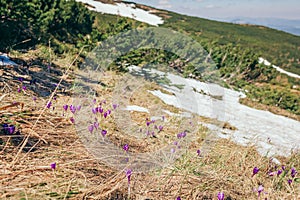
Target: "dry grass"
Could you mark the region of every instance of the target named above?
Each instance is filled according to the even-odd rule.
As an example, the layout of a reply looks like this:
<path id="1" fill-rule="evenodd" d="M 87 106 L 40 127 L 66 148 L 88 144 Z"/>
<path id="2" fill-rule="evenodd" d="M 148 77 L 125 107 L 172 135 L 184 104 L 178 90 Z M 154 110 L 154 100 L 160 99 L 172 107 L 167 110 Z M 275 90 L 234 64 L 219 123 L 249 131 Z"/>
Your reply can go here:
<path id="1" fill-rule="evenodd" d="M 72 80 L 64 76 L 57 76 L 63 73 L 58 66 L 48 72 L 43 64 L 37 63 L 31 69 L 39 69 L 39 73 L 28 72 L 24 68 L 1 68 L 1 77 L 0 106 L 1 124 L 6 123 L 14 124 L 17 128 L 18 134 L 8 135 L 0 134 L 0 160 L 0 199 L 128 199 L 127 190 L 127 179 L 123 170 L 119 170 L 106 165 L 88 152 L 79 138 L 73 125 L 66 116 L 62 116 L 62 105 L 72 103 L 71 92 L 66 92 Z M 269 159 L 258 154 L 254 147 L 243 147 L 226 140 L 205 140 L 207 130 L 200 127 L 197 136 L 202 139 L 192 142 L 187 150 L 174 164 L 164 168 L 145 173 L 137 173 L 133 171 L 132 177 L 130 199 L 175 199 L 179 196 L 183 199 L 217 199 L 217 192 L 224 191 L 226 199 L 258 199 L 256 190 L 259 185 L 263 185 L 265 189 L 261 199 L 300 199 L 300 192 L 299 183 L 294 182 L 290 185 L 286 182 L 290 175 L 269 177 L 268 172 L 274 169 L 274 164 Z M 112 118 L 105 125 L 109 130 L 108 136 L 118 145 L 129 143 L 135 152 L 149 151 L 162 144 L 162 140 L 165 136 L 174 137 L 177 130 L 169 124 L 165 124 L 165 128 L 161 135 L 141 142 L 133 137 L 127 137 L 120 135 L 120 131 Z M 131 104 L 147 107 L 154 104 L 177 113 L 181 111 L 164 104 L 145 91 L 158 88 L 155 84 L 148 84 L 132 96 Z M 33 74 L 37 79 L 46 76 L 50 78 L 51 82 L 58 82 L 63 77 L 62 87 L 56 92 L 57 100 L 52 103 L 57 108 L 43 110 L 47 102 L 47 97 L 55 88 L 47 81 L 41 81 L 35 86 L 27 84 L 33 78 Z M 279 158 L 289 171 L 292 166 L 300 170 L 300 160 L 299 154 L 295 153 L 288 158 Z M 150 115 L 144 113 L 131 112 L 130 116 L 141 126 Z M 100 98 L 111 102 L 113 89 L 109 88 L 99 88 Z M 26 91 L 18 93 L 17 89 L 21 83 L 15 77 L 24 77 L 24 82 L 28 87 Z M 114 86 L 114 82 L 118 82 L 120 76 L 113 73 L 113 78 L 106 80 L 107 84 Z M 260 168 L 260 172 L 252 178 L 252 169 L 256 166 Z M 195 150 L 204 148 L 208 150 L 199 157 Z M 20 154 L 18 154 L 25 137 L 30 136 Z M 52 162 L 57 162 L 57 169 L 53 170 L 49 167 Z M 32 101 L 32 96 L 37 96 L 36 104 Z M 233 128 L 228 124 L 224 124 L 224 128 Z M 209 119 L 199 118 L 196 120 L 209 121 Z M 174 118 L 171 122 L 175 124 L 178 119 Z"/>

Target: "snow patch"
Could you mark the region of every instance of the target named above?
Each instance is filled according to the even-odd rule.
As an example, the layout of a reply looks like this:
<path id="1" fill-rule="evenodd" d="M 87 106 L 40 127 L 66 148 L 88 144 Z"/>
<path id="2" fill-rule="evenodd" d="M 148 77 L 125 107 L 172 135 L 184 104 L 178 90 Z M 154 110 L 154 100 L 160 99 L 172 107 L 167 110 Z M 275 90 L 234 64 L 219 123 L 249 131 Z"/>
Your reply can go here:
<path id="1" fill-rule="evenodd" d="M 294 78 L 300 79 L 300 75 L 286 71 L 283 69 L 277 66 L 273 65 L 271 66 L 274 68 L 281 73 L 282 73 Z M 265 59 L 261 57 L 260 56 L 259 61 L 260 65 L 262 63 L 267 66 L 270 66 L 271 64 L 270 62 Z"/>
<path id="2" fill-rule="evenodd" d="M 131 111 L 142 112 L 149 113 L 149 110 L 146 108 L 134 105 L 129 105 L 131 106 L 127 106 L 124 110 Z"/>
<path id="3" fill-rule="evenodd" d="M 87 7 L 91 10 L 102 13 L 117 15 L 134 19 L 138 21 L 144 22 L 149 24 L 151 25 L 158 26 L 159 24 L 163 24 L 163 22 L 162 18 L 142 9 L 136 8 L 134 4 L 117 3 L 113 4 L 106 4 L 98 1 L 90 0 L 75 0 L 77 1 L 91 5 L 91 7 Z"/>
<path id="4" fill-rule="evenodd" d="M 167 85 L 162 85 L 163 88 L 174 95 L 165 94 L 159 90 L 151 91 L 152 94 L 159 98 L 165 103 L 186 111 L 192 113 L 220 121 L 227 122 L 238 129 L 233 131 L 228 131 L 224 134 L 220 131 L 225 131 L 218 127 L 207 126 L 219 137 L 227 138 L 241 145 L 256 145 L 258 150 L 261 154 L 270 156 L 275 155 L 286 156 L 290 155 L 292 149 L 299 149 L 300 145 L 300 139 L 299 135 L 300 131 L 300 122 L 289 118 L 274 114 L 270 112 L 256 109 L 240 104 L 239 99 L 245 95 L 243 93 L 231 90 L 214 84 L 201 82 L 193 79 L 185 78 L 169 73 L 163 73 L 165 77 L 169 80 L 171 84 L 177 84 L 184 85 L 183 89 L 179 89 L 173 86 Z M 223 98 L 214 98 L 215 95 L 222 97 Z M 155 74 L 156 69 L 151 72 Z"/>
<path id="5" fill-rule="evenodd" d="M 17 64 L 15 62 L 11 61 L 7 54 L 0 54 L 0 66 L 14 65 L 17 66 Z"/>

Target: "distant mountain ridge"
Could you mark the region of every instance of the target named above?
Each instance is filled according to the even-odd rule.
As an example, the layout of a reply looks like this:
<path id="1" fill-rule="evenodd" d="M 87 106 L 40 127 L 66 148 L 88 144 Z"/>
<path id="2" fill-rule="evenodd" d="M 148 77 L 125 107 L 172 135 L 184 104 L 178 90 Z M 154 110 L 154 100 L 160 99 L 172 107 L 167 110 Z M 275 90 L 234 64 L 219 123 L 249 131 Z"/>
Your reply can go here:
<path id="1" fill-rule="evenodd" d="M 221 21 L 228 22 L 238 24 L 247 24 L 260 25 L 264 26 L 283 31 L 289 33 L 299 36 L 300 36 L 300 20 L 289 19 L 273 18 L 254 18 L 242 17 L 238 17 L 236 18 L 218 19 L 216 20 Z"/>

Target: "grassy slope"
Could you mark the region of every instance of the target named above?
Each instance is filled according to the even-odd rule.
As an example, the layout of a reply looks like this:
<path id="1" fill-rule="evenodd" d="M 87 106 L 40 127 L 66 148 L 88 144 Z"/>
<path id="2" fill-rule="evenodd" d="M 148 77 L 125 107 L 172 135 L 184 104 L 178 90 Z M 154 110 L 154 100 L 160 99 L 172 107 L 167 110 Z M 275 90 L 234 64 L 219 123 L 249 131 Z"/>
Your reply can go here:
<path id="1" fill-rule="evenodd" d="M 17 156 L 21 140 L 14 144 L 14 140 L 30 134 L 32 127 L 49 97 L 42 96 L 45 93 L 50 94 L 54 89 L 53 83 L 59 82 L 58 74 L 62 75 L 64 67 L 74 58 L 60 60 L 60 55 L 53 56 L 55 66 L 48 73 L 47 66 L 41 63 L 48 63 L 47 47 L 42 57 L 41 48 L 34 52 L 22 55 L 19 59 L 34 60 L 28 73 L 24 67 L 0 69 L 1 79 L 0 85 L 2 89 L 0 93 L 1 98 L 0 107 L 8 105 L 15 101 L 20 101 L 25 103 L 23 110 L 14 107 L 3 110 L 0 109 L 1 123 L 13 123 L 21 135 L 6 136 L 1 134 L 1 159 L 0 166 L 2 170 L 0 174 L 0 199 L 122 199 L 128 199 L 127 192 L 127 179 L 125 173 L 109 167 L 97 161 L 84 147 L 77 136 L 74 126 L 69 122 L 70 111 L 65 117 L 61 115 L 63 111 L 62 105 L 66 103 L 71 104 L 71 94 L 59 90 L 58 99 L 52 104 L 57 108 L 53 110 L 46 110 L 35 129 L 36 133 L 49 143 L 39 142 L 33 151 L 27 154 L 24 150 Z M 131 179 L 131 199 L 176 199 L 177 195 L 184 199 L 216 199 L 218 191 L 223 191 L 227 199 L 258 199 L 256 190 L 260 184 L 264 184 L 265 192 L 261 198 L 276 199 L 299 199 L 299 183 L 294 182 L 290 185 L 286 182 L 290 178 L 290 168 L 295 166 L 298 170 L 300 166 L 299 156 L 297 152 L 288 158 L 278 158 L 287 168 L 287 172 L 279 176 L 270 177 L 267 173 L 275 170 L 275 166 L 269 162 L 269 158 L 258 155 L 254 147 L 242 147 L 225 140 L 209 141 L 208 145 L 210 148 L 198 158 L 195 150 L 200 149 L 204 152 L 204 143 L 193 143 L 187 153 L 172 166 L 152 173 L 139 173 L 133 172 Z M 17 89 L 20 84 L 17 80 L 18 76 L 25 77 L 24 83 L 28 88 L 26 92 L 17 93 Z M 118 22 L 115 16 L 107 16 L 98 22 L 103 24 L 103 31 L 110 27 L 104 21 L 110 19 L 112 23 Z M 109 99 L 112 95 L 108 90 L 101 88 L 99 101 L 105 98 Z M 34 136 L 29 137 L 29 149 L 39 139 Z M 260 167 L 260 172 L 252 178 L 252 170 L 254 166 Z M 56 161 L 58 165 L 56 171 L 51 170 L 49 164 Z M 63 84 L 68 88 L 68 84 L 72 83 L 71 73 L 68 79 L 64 80 Z M 132 140 L 136 150 L 143 147 L 138 141 Z M 116 132 L 120 139 L 120 145 L 126 141 L 120 132 Z M 34 78 L 39 78 L 36 86 L 28 84 Z M 32 95 L 38 97 L 35 105 L 32 101 Z M 11 167 L 12 162 L 16 157 L 18 161 Z M 139 118 L 142 122 L 145 118 Z M 140 100 L 137 95 L 136 101 Z M 43 80 L 44 76 L 49 78 Z"/>
<path id="2" fill-rule="evenodd" d="M 69 120 L 72 115 L 69 110 L 62 117 L 62 105 L 72 103 L 72 91 L 64 92 L 64 88 L 69 88 L 76 71 L 66 76 L 62 76 L 63 82 L 62 88 L 58 90 L 57 99 L 52 101 L 55 108 L 42 111 L 49 97 L 43 96 L 45 89 L 50 94 L 54 89 L 54 85 L 49 83 L 49 79 L 56 83 L 60 80 L 56 74 L 63 74 L 62 66 L 57 65 L 48 72 L 47 66 L 42 64 L 39 52 L 35 51 L 24 55 L 18 59 L 30 59 L 35 60 L 28 71 L 24 68 L 6 68 L 0 70 L 1 76 L 0 86 L 4 88 L 0 93 L 1 98 L 0 105 L 0 122 L 14 124 L 19 134 L 5 135 L 1 128 L 0 135 L 1 167 L 0 182 L 0 199 L 129 199 L 127 195 L 127 179 L 124 172 L 105 165 L 88 152 L 82 144 L 74 127 Z M 299 199 L 299 180 L 295 178 L 291 186 L 286 182 L 290 177 L 290 167 L 300 168 L 299 154 L 294 154 L 288 158 L 278 158 L 286 167 L 286 171 L 279 176 L 270 177 L 267 172 L 276 171 L 275 165 L 266 157 L 258 155 L 254 147 L 242 147 L 226 140 L 217 140 L 199 137 L 199 140 L 193 142 L 185 154 L 172 165 L 166 168 L 148 173 L 138 173 L 134 171 L 131 177 L 131 199 L 175 199 L 179 196 L 183 199 L 216 199 L 218 192 L 223 191 L 227 199 L 257 199 L 256 189 L 262 184 L 266 193 L 262 193 L 262 198 L 275 199 Z M 144 150 L 151 152 L 151 148 L 160 143 L 162 136 L 176 134 L 174 123 L 165 126 L 163 131 L 155 138 L 150 137 L 141 142 L 137 139 L 124 135 L 122 131 L 116 128 L 117 124 L 109 117 L 110 121 L 102 123 L 108 127 L 108 136 L 120 146 L 125 143 L 130 144 L 130 152 L 140 152 Z M 141 106 L 151 106 L 154 100 L 145 90 L 139 90 L 137 95 L 132 98 L 133 104 L 141 103 Z M 104 99 L 108 100 L 107 105 L 111 105 L 112 90 L 94 85 L 101 95 L 97 99 L 98 103 Z M 17 154 L 23 137 L 31 133 L 31 127 L 36 135 L 29 136 L 29 141 L 24 150 Z M 113 85 L 122 77 L 111 72 L 104 82 L 109 85 Z M 139 113 L 131 112 L 131 119 L 144 124 L 147 116 L 143 116 Z M 21 83 L 17 81 L 17 77 L 24 77 L 23 84 L 27 86 L 27 90 L 18 94 L 17 89 Z M 2 108 L 15 101 L 24 103 L 24 108 L 14 107 Z M 260 168 L 259 173 L 252 178 L 252 170 L 255 165 Z M 30 85 L 29 81 L 38 77 L 38 85 Z M 50 165 L 53 161 L 57 163 L 57 169 L 51 170 Z M 34 129 L 33 125 L 41 112 L 42 116 Z M 36 144 L 32 152 L 26 153 L 28 149 Z M 36 103 L 32 103 L 32 95 L 37 97 Z M 201 156 L 197 156 L 196 149 L 201 149 Z M 37 135 L 48 143 L 39 142 Z M 205 134 L 205 130 L 199 128 L 199 134 Z M 13 159 L 18 159 L 15 164 L 11 166 Z M 54 63 L 60 63 L 60 59 L 56 58 Z M 43 76 L 49 78 L 43 80 Z"/>
<path id="3" fill-rule="evenodd" d="M 263 57 L 275 64 L 289 71 L 300 74 L 299 60 L 300 56 L 300 37 L 280 31 L 262 26 L 248 25 L 241 25 L 229 23 L 219 22 L 201 18 L 186 16 L 171 12 L 167 13 L 172 17 L 166 20 L 163 26 L 179 30 L 183 30 L 189 33 L 197 33 L 201 35 L 196 38 L 200 41 L 209 41 L 207 42 L 217 41 L 217 44 L 226 44 L 231 43 L 235 45 L 240 45 L 245 48 L 250 48 Z"/>

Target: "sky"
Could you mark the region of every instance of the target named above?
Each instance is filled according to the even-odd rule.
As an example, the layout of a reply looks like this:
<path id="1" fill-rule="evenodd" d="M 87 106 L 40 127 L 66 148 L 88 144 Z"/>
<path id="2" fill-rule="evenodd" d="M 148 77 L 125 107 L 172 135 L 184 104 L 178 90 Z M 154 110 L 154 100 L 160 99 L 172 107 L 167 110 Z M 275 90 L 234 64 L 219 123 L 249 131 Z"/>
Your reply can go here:
<path id="1" fill-rule="evenodd" d="M 143 4 L 184 14 L 212 19 L 221 19 L 241 17 L 260 18 L 271 18 L 294 19 L 300 19 L 300 0 L 126 0 L 132 2 L 139 3 Z"/>

